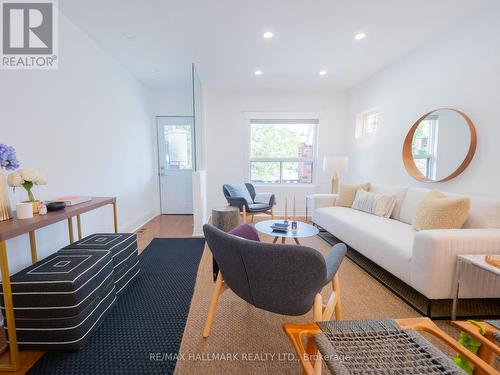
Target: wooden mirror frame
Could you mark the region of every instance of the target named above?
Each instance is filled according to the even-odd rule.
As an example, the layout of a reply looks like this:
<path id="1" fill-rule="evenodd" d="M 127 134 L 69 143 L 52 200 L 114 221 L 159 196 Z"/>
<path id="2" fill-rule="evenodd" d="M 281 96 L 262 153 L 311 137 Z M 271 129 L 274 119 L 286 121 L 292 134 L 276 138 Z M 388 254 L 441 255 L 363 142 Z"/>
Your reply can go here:
<path id="1" fill-rule="evenodd" d="M 461 111 L 453 108 L 439 108 L 425 114 L 418 119 L 410 129 L 405 139 L 403 144 L 402 157 L 405 168 L 409 175 L 419 181 L 424 182 L 433 183 L 449 181 L 462 173 L 468 166 L 472 160 L 476 150 L 477 144 L 477 135 L 475 127 L 472 121 L 468 116 L 468 115 Z M 462 116 L 468 126 L 470 134 L 470 142 L 469 149 L 465 158 L 459 166 L 453 173 L 446 177 L 438 180 L 432 180 L 423 175 L 417 167 L 413 159 L 412 146 L 413 139 L 415 132 L 421 121 L 433 113 L 440 110 L 450 110 L 455 112 Z"/>

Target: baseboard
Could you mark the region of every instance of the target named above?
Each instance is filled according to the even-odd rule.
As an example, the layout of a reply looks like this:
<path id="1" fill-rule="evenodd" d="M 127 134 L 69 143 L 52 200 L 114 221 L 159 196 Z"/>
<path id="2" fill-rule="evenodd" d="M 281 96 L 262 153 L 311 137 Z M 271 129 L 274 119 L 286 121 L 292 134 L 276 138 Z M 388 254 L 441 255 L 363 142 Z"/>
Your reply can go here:
<path id="1" fill-rule="evenodd" d="M 301 219 L 305 218 L 306 214 L 305 216 L 306 212 L 304 211 L 296 211 L 295 217 L 299 219 Z M 274 211 L 274 215 L 277 217 L 283 217 L 285 216 L 285 212 L 283 211 Z M 265 213 L 261 214 L 255 214 L 255 216 L 265 216 L 270 217 L 269 214 L 263 214 Z M 287 214 L 289 218 L 292 216 L 293 212 L 289 211 L 288 210 Z M 310 215 L 312 213 L 308 213 L 310 217 Z"/>
<path id="2" fill-rule="evenodd" d="M 193 231 L 192 237 L 204 237 L 203 229 L 202 227 L 200 228 L 194 228 Z"/>
<path id="3" fill-rule="evenodd" d="M 124 232 L 136 233 L 134 232 L 136 232 L 143 227 L 143 226 L 156 217 L 159 216 L 159 213 L 153 213 L 146 216 L 138 221 L 141 223 L 140 225 L 136 227 L 134 223 L 134 226 L 129 230 L 124 230 Z"/>

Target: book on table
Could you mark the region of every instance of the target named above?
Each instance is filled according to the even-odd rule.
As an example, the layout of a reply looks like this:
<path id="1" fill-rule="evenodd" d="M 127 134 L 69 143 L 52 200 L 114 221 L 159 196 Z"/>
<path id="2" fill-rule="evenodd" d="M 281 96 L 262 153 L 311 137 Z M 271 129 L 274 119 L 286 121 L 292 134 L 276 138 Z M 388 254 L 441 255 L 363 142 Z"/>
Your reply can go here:
<path id="1" fill-rule="evenodd" d="M 71 206 L 90 201 L 92 198 L 88 196 L 63 196 L 65 197 L 60 197 L 53 200 L 51 201 L 54 202 L 64 202 L 67 206 Z"/>
<path id="2" fill-rule="evenodd" d="M 287 223 L 282 223 L 276 222 L 272 224 L 271 227 L 274 231 L 287 232 L 289 229 L 289 224 Z"/>

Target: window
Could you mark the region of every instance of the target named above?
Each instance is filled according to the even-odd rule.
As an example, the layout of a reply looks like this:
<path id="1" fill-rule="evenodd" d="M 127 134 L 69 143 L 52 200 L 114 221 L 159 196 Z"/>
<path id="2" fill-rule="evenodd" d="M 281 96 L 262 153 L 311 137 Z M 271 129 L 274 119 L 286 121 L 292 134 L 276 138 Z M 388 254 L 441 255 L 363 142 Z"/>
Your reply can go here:
<path id="1" fill-rule="evenodd" d="M 379 117 L 379 112 L 376 110 L 369 110 L 371 111 L 362 112 L 356 116 L 356 126 L 355 137 L 358 138 L 376 133 L 378 127 Z"/>
<path id="2" fill-rule="evenodd" d="M 192 132 L 191 125 L 165 125 L 164 128 L 165 153 L 167 169 L 192 169 Z"/>
<path id="3" fill-rule="evenodd" d="M 376 132 L 378 124 L 378 116 L 379 116 L 378 112 L 369 112 L 364 115 L 363 124 L 363 135 L 374 133 Z"/>
<path id="4" fill-rule="evenodd" d="M 255 119 L 250 121 L 250 177 L 252 183 L 279 184 L 312 184 L 313 178 L 314 153 L 316 130 L 318 120 L 267 120 Z"/>
<path id="5" fill-rule="evenodd" d="M 436 170 L 436 158 L 438 118 L 437 116 L 430 116 L 423 120 L 422 120 L 415 131 L 412 144 L 412 151 L 414 162 L 421 173 L 428 178 L 434 179 Z"/>

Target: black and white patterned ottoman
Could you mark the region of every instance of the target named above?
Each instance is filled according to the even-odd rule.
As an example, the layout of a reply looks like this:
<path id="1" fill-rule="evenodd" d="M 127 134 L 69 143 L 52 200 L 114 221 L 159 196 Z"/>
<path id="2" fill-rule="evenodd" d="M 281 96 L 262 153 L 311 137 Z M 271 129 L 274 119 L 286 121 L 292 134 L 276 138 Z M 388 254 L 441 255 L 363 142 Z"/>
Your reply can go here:
<path id="1" fill-rule="evenodd" d="M 72 252 L 75 250 L 87 249 L 92 250 L 103 250 L 110 251 L 113 259 L 114 275 L 117 296 L 120 296 L 132 283 L 138 276 L 140 271 L 138 257 L 137 242 L 137 238 L 136 234 L 128 233 L 120 233 L 116 234 L 104 233 L 96 233 L 63 248 L 60 253 Z"/>
<path id="2" fill-rule="evenodd" d="M 17 273 L 11 277 L 12 292 L 18 343 L 21 349 L 30 350 L 73 349 L 81 347 L 103 320 L 106 313 L 111 307 L 116 299 L 112 258 L 109 252 L 85 250 L 65 254 L 56 253 Z M 2 313 L 5 313 L 2 297 Z"/>

